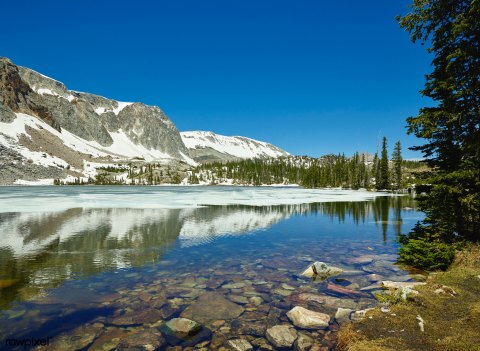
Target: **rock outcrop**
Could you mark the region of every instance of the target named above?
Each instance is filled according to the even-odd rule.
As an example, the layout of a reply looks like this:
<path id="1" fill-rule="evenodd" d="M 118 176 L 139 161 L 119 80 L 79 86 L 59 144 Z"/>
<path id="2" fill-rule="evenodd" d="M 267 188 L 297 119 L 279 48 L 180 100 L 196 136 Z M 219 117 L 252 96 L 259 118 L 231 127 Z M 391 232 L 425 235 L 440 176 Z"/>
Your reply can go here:
<path id="1" fill-rule="evenodd" d="M 17 66 L 7 59 L 0 58 L 0 100 L 1 108 L 0 121 L 7 122 L 13 121 L 13 112 L 20 112 L 40 118 L 59 131 L 64 129 L 85 140 L 96 142 L 102 146 L 111 146 L 114 141 L 111 134 L 121 130 L 136 144 L 142 145 L 147 149 L 153 149 L 158 150 L 175 158 L 184 159 L 182 155 L 188 155 L 188 151 L 183 143 L 180 135 L 175 126 L 160 108 L 139 103 L 124 103 L 95 95 L 67 90 L 64 84 L 25 67 Z"/>

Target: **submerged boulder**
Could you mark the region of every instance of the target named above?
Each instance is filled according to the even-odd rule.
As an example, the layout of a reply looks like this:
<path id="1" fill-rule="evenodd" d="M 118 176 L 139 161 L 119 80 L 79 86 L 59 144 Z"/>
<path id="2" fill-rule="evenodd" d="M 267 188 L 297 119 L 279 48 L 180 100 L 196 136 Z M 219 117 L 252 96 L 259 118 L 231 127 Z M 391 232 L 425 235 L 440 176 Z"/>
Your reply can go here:
<path id="1" fill-rule="evenodd" d="M 294 328 L 288 325 L 277 325 L 270 328 L 266 330 L 266 337 L 270 343 L 277 348 L 291 348 L 293 344 L 297 338 L 297 333 Z"/>
<path id="2" fill-rule="evenodd" d="M 201 329 L 201 325 L 194 321 L 184 318 L 174 318 L 167 322 L 165 326 L 168 331 L 173 334 L 179 338 L 185 338 L 192 335 L 196 334 Z"/>
<path id="3" fill-rule="evenodd" d="M 311 337 L 303 333 L 299 333 L 298 336 L 297 340 L 295 342 L 294 347 L 295 351 L 305 351 L 309 350 L 312 346 L 314 341 Z"/>
<path id="4" fill-rule="evenodd" d="M 160 327 L 160 331 L 163 333 L 168 344 L 173 345 L 189 346 L 193 346 L 211 337 L 211 332 L 208 328 L 204 327 L 195 321 L 185 318 L 174 318 L 169 321 Z"/>
<path id="5" fill-rule="evenodd" d="M 162 335 L 158 330 L 154 329 L 150 329 L 131 333 L 131 334 L 123 338 L 122 339 L 116 350 L 120 351 L 141 350 L 158 350 L 162 348 L 166 343 L 166 342 Z M 108 349 L 108 345 L 103 349 Z"/>
<path id="6" fill-rule="evenodd" d="M 237 304 L 226 299 L 223 295 L 216 292 L 206 292 L 197 299 L 197 301 L 188 307 L 182 312 L 181 316 L 185 318 L 193 319 L 205 324 L 217 320 L 230 320 L 238 317 L 244 312 L 244 308 Z"/>

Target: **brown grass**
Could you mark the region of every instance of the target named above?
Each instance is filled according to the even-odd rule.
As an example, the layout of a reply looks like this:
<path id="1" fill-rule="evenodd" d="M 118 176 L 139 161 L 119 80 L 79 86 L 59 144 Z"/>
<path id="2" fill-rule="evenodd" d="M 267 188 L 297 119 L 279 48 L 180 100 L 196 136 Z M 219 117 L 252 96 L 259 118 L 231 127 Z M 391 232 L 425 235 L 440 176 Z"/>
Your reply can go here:
<path id="1" fill-rule="evenodd" d="M 472 245 L 458 253 L 453 264 L 448 271 L 435 274 L 428 279 L 427 285 L 419 288 L 420 293 L 413 301 L 400 303 L 391 307 L 391 312 L 383 313 L 377 309 L 368 314 L 367 318 L 362 321 L 345 326 L 339 331 L 339 340 L 337 350 L 342 351 L 395 351 L 480 351 L 480 277 L 480 245 Z M 439 285 L 446 285 L 453 288 L 459 295 L 453 297 L 442 294 L 432 293 Z M 425 322 L 425 331 L 421 333 L 417 318 L 419 314 Z"/>

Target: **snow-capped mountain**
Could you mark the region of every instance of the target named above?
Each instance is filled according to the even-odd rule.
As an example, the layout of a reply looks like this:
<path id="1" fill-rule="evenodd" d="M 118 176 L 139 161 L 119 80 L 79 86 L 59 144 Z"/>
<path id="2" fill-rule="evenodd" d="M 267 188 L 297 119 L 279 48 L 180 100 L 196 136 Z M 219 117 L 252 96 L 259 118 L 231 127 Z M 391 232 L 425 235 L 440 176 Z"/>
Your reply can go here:
<path id="1" fill-rule="evenodd" d="M 150 167 L 150 178 L 156 177 L 156 183 L 168 183 L 174 178 L 176 184 L 184 178 L 186 169 L 206 160 L 228 160 L 238 158 L 275 157 L 289 154 L 269 144 L 242 137 L 226 137 L 206 132 L 186 132 L 181 136 L 175 125 L 159 107 L 146 105 L 139 102 L 121 102 L 96 95 L 69 90 L 64 84 L 30 69 L 16 65 L 6 58 L 0 58 L 0 184 L 9 184 L 31 182 L 52 184 L 53 179 L 66 180 L 96 178 L 98 168 L 124 167 L 132 162 L 136 164 L 137 174 L 146 171 L 140 164 L 148 162 L 167 166 L 169 178 L 159 168 L 154 175 Z"/>
<path id="2" fill-rule="evenodd" d="M 271 144 L 240 136 L 226 136 L 217 134 L 212 132 L 202 131 L 187 131 L 180 133 L 183 141 L 190 153 L 197 161 L 202 162 L 217 160 L 249 159 L 252 158 L 275 158 L 289 155 L 289 153 Z"/>

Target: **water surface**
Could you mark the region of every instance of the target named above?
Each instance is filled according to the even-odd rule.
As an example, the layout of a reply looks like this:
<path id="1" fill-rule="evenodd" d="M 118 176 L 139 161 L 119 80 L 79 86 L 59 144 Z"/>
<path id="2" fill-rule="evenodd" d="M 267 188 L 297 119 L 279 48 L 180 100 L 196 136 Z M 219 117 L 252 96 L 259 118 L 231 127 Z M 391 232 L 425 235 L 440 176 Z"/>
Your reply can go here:
<path id="1" fill-rule="evenodd" d="M 407 196 L 377 196 L 337 191 L 318 192 L 301 189 L 230 188 L 222 187 L 173 188 L 135 187 L 3 187 L 0 192 L 0 341 L 13 337 L 51 337 L 49 349 L 70 349 L 73 343 L 79 349 L 108 349 L 116 346 L 108 343 L 132 334 L 161 329 L 163 323 L 176 316 L 188 315 L 189 307 L 199 302 L 206 293 L 213 292 L 242 307 L 243 311 L 238 317 L 202 322 L 212 335 L 205 337 L 210 349 L 215 349 L 228 339 L 243 335 L 257 346 L 266 341 L 261 326 L 290 323 L 284 313 L 297 304 L 333 316 L 340 303 L 357 310 L 376 305 L 372 293 L 379 288 L 374 286 L 379 279 L 410 280 L 409 273 L 395 265 L 398 234 L 408 232 L 422 216 L 415 209 L 415 202 Z M 343 269 L 345 273 L 322 282 L 314 282 L 298 275 L 313 261 L 323 261 Z M 334 349 L 337 324 L 334 319 L 327 330 L 305 331 L 321 345 Z M 329 284 L 345 287 L 358 294 L 341 294 L 329 288 Z M 326 304 L 304 299 L 306 295 L 328 297 Z M 259 199 L 272 205 L 259 207 Z M 314 202 L 323 196 L 324 202 Z M 147 205 L 142 209 L 142 197 Z"/>

